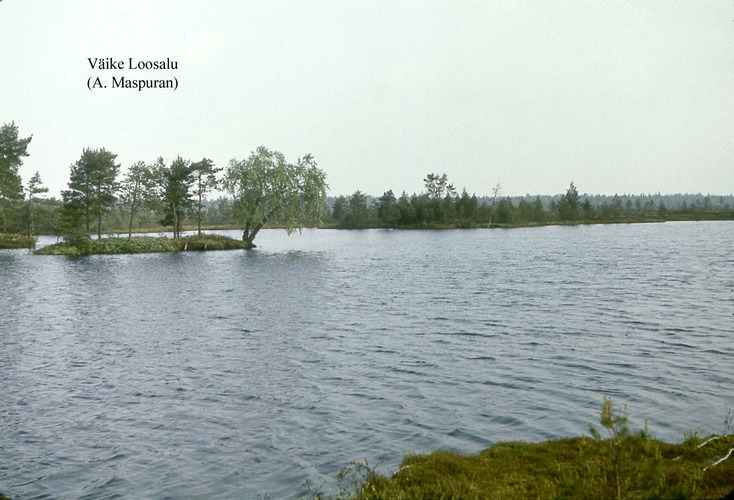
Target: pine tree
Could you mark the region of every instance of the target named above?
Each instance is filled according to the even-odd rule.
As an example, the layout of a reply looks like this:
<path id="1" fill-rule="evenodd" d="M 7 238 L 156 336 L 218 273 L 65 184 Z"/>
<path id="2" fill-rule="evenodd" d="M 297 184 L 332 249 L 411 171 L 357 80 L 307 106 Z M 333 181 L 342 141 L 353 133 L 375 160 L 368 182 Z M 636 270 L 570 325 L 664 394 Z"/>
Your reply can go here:
<path id="1" fill-rule="evenodd" d="M 27 149 L 32 137 L 18 138 L 18 128 L 13 121 L 0 127 L 0 213 L 3 223 L 3 232 L 7 232 L 10 211 L 16 204 L 20 204 L 24 197 L 22 181 L 18 171 L 24 157 L 28 156 Z"/>
<path id="2" fill-rule="evenodd" d="M 90 233 L 92 219 L 96 219 L 98 239 L 101 237 L 102 216 L 108 212 L 116 200 L 115 194 L 119 186 L 116 180 L 120 165 L 115 163 L 116 155 L 103 148 L 93 150 L 88 148 L 83 151 L 81 158 L 71 167 L 69 189 L 62 193 L 65 204 L 73 205 L 77 211 L 83 215 L 86 232 Z"/>
<path id="3" fill-rule="evenodd" d="M 38 170 L 31 178 L 26 189 L 28 196 L 28 233 L 29 237 L 33 237 L 34 231 L 35 214 L 33 205 L 34 195 L 48 192 L 48 188 L 42 186 L 42 181 Z"/>
<path id="4" fill-rule="evenodd" d="M 198 234 L 201 235 L 202 205 L 202 200 L 204 196 L 208 191 L 217 187 L 218 183 L 215 175 L 223 169 L 214 166 L 213 160 L 205 158 L 200 161 L 192 164 L 191 168 L 194 179 L 194 195 L 198 198 L 197 205 L 197 222 Z"/>

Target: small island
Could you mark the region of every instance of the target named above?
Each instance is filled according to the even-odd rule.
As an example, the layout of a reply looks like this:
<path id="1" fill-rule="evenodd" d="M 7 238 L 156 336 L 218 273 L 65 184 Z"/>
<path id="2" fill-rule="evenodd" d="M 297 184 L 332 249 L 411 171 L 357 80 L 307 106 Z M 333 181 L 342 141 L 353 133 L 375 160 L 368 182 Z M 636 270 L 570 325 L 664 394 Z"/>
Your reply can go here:
<path id="1" fill-rule="evenodd" d="M 116 238 L 112 237 L 97 239 L 92 239 L 87 237 L 73 238 L 66 241 L 46 246 L 34 251 L 35 255 L 63 255 L 76 256 L 96 254 L 126 254 L 170 252 L 248 249 L 255 247 L 252 243 L 218 235 L 198 235 L 171 239 L 164 237 L 150 237 Z"/>
<path id="2" fill-rule="evenodd" d="M 226 167 L 217 167 L 209 157 L 196 161 L 178 156 L 169 161 L 159 156 L 154 162 L 136 161 L 121 175 L 117 155 L 103 148 L 85 148 L 77 161 L 70 166 L 69 181 L 61 200 L 41 196 L 49 191 L 37 171 L 24 186 L 19 170 L 33 136 L 22 138 L 14 122 L 0 125 L 0 158 L 0 184 L 7 187 L 0 194 L 0 248 L 34 248 L 36 234 L 63 236 L 65 243 L 38 250 L 37 254 L 78 255 L 253 248 L 253 241 L 262 228 L 284 228 L 289 234 L 306 226 L 334 229 L 423 229 L 508 228 L 565 225 L 713 220 L 734 220 L 734 196 L 703 194 L 582 195 L 572 181 L 565 193 L 550 195 L 501 196 L 501 183 L 497 183 L 488 197 L 457 190 L 446 173 L 428 173 L 423 179 L 425 191 L 409 195 L 404 189 L 398 197 L 391 189 L 378 198 L 357 190 L 350 196 L 327 197 L 326 174 L 309 153 L 292 163 L 282 153 L 260 145 L 244 159 L 233 158 Z M 201 230 L 241 229 L 243 241 L 205 240 Z M 134 239 L 132 235 L 159 231 L 161 227 L 170 228 L 173 239 Z M 197 230 L 198 239 L 181 238 L 184 230 Z M 127 233 L 128 241 L 101 236 Z M 211 197 L 216 191 L 227 194 L 216 199 Z"/>
<path id="3" fill-rule="evenodd" d="M 168 164 L 161 156 L 152 165 L 139 161 L 132 165 L 122 180 L 117 179 L 121 165 L 115 162 L 117 155 L 103 148 L 85 148 L 79 160 L 71 166 L 68 188 L 62 192 L 62 201 L 41 199 L 38 195 L 48 192 L 37 171 L 24 187 L 19 171 L 32 136 L 21 138 L 13 121 L 0 126 L 0 220 L 0 248 L 35 248 L 35 234 L 55 234 L 65 240 L 33 252 L 38 255 L 131 254 L 136 253 L 245 249 L 255 248 L 253 240 L 262 228 L 273 223 L 290 233 L 311 221 L 319 223 L 326 204 L 326 174 L 318 168 L 312 155 L 308 154 L 294 162 L 288 162 L 282 153 L 260 146 L 245 160 L 232 160 L 220 180 L 215 175 L 222 170 L 206 157 L 196 163 L 179 156 Z M 242 232 L 242 240 L 202 234 L 203 217 L 207 212 L 205 194 L 217 188 L 226 189 L 232 197 L 228 216 Z M 132 237 L 134 222 L 148 223 L 159 216 L 158 224 L 172 228 L 173 238 Z M 197 236 L 182 236 L 186 216 L 196 219 Z M 122 225 L 126 228 L 127 238 L 102 237 L 103 233 L 121 232 Z"/>

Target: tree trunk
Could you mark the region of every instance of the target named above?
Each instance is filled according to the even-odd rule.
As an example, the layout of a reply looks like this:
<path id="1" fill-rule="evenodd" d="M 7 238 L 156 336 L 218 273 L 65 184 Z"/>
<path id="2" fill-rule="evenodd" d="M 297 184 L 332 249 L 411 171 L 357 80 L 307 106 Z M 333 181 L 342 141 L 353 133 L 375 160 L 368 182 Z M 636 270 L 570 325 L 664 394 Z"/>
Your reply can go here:
<path id="1" fill-rule="evenodd" d="M 28 231 L 28 235 L 30 239 L 33 235 L 33 221 L 32 202 L 32 194 L 29 195 L 28 212 L 29 220 Z"/>
<path id="2" fill-rule="evenodd" d="M 487 228 L 491 228 L 492 218 L 494 212 L 494 208 L 496 199 L 501 187 L 500 183 L 498 183 L 493 190 L 493 196 L 492 203 L 490 209 L 490 215 Z"/>
<path id="3" fill-rule="evenodd" d="M 255 237 L 264 224 L 260 223 L 251 231 L 247 240 L 248 243 L 252 244 L 253 241 Z"/>
<path id="4" fill-rule="evenodd" d="M 248 221 L 247 220 L 243 233 L 242 240 L 248 242 L 252 243 L 251 242 L 249 239 L 249 235 L 250 231 L 249 230 L 250 226 L 250 222 Z"/>
<path id="5" fill-rule="evenodd" d="M 97 228 L 98 240 L 101 239 L 101 222 L 103 209 L 101 199 L 101 189 L 98 185 L 96 190 L 97 206 Z"/>
<path id="6" fill-rule="evenodd" d="M 178 234 L 178 213 L 175 204 L 172 204 L 173 226 L 173 233 L 174 239 L 178 239 L 179 235 Z"/>
<path id="7" fill-rule="evenodd" d="M 100 204 L 98 211 L 97 224 L 98 224 L 97 231 L 98 236 L 98 240 L 101 239 L 101 228 L 102 212 L 102 208 Z"/>
<path id="8" fill-rule="evenodd" d="M 129 224 L 128 239 L 130 240 L 132 236 L 132 231 L 133 219 L 135 211 L 135 204 L 136 202 L 133 198 L 131 205 Z"/>
<path id="9" fill-rule="evenodd" d="M 198 201 L 198 212 L 197 216 L 198 230 L 198 235 L 201 236 L 201 214 L 202 196 L 201 175 L 199 175 L 199 180 Z"/>

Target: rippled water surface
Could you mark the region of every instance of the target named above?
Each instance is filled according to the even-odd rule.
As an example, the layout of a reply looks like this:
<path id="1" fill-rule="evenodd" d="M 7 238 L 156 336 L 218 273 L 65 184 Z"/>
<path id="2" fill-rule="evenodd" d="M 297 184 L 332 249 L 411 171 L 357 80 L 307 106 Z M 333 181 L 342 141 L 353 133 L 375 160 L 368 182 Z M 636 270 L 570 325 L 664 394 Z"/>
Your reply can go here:
<path id="1" fill-rule="evenodd" d="M 722 432 L 727 408 L 734 407 L 734 222 L 703 222 L 494 230 L 422 231 L 308 231 L 288 237 L 281 230 L 262 231 L 253 251 L 82 257 L 34 256 L 25 250 L 0 250 L 0 492 L 12 498 L 99 498 L 130 497 L 291 498 L 304 493 L 304 480 L 317 485 L 333 478 L 346 461 L 366 459 L 385 473 L 395 468 L 404 452 L 449 449 L 472 454 L 501 440 L 542 440 L 586 433 L 590 422 L 596 424 L 604 394 L 628 406 L 634 428 L 647 416 L 652 435 L 679 442 L 687 429 Z"/>

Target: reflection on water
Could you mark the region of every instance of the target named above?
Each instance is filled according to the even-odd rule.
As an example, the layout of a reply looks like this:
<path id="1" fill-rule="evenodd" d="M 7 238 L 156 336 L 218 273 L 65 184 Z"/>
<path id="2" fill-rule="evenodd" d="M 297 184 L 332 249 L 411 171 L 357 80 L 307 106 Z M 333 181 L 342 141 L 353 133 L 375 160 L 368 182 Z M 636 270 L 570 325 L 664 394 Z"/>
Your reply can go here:
<path id="1" fill-rule="evenodd" d="M 333 477 L 346 461 L 365 458 L 385 471 L 395 467 L 404 452 L 445 448 L 471 453 L 503 440 L 540 440 L 584 433 L 598 415 L 604 394 L 629 407 L 635 427 L 647 416 L 653 436 L 678 442 L 686 430 L 721 431 L 727 407 L 734 405 L 731 329 L 734 306 L 733 222 L 447 231 L 310 231 L 288 237 L 281 231 L 262 231 L 254 251 L 81 257 L 32 256 L 25 250 L 0 250 L 0 374 L 0 491 L 15 498 L 136 496 L 141 497 L 296 497 L 306 479 L 316 484 Z"/>

